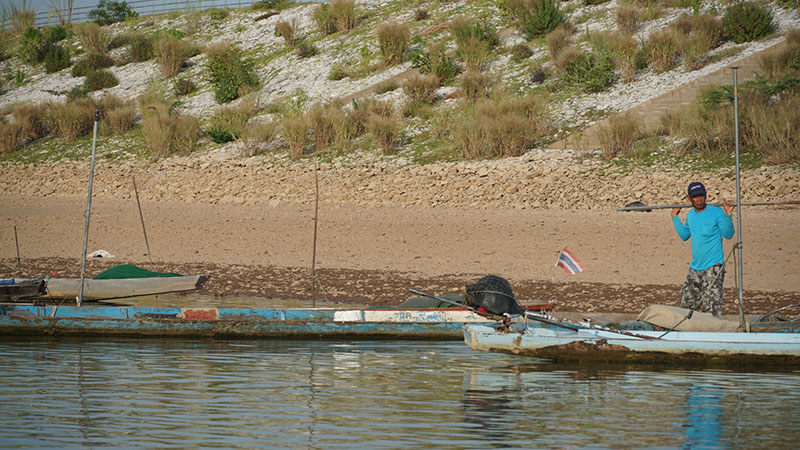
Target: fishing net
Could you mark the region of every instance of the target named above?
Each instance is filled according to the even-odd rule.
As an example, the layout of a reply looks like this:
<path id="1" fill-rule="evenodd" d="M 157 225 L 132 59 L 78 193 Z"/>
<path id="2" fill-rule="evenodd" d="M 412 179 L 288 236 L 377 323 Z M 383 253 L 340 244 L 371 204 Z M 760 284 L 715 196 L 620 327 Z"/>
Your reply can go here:
<path id="1" fill-rule="evenodd" d="M 475 308 L 484 310 L 490 313 L 500 315 L 506 314 L 511 315 L 522 315 L 524 311 L 515 298 L 510 285 L 506 279 L 493 275 L 487 275 L 477 281 L 476 283 L 466 286 L 466 293 L 465 300 L 467 304 Z"/>

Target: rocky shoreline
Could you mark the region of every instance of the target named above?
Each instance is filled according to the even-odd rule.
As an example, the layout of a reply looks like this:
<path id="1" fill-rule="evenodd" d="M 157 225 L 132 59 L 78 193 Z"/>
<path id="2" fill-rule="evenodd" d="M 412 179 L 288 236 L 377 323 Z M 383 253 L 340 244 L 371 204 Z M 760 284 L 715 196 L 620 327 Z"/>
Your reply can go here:
<path id="1" fill-rule="evenodd" d="M 686 184 L 693 180 L 703 181 L 709 187 L 709 200 L 735 199 L 733 168 L 696 170 L 686 167 L 647 166 L 627 167 L 604 162 L 598 158 L 560 150 L 533 150 L 520 157 L 489 161 L 417 164 L 401 157 L 386 158 L 366 155 L 317 163 L 311 160 L 293 162 L 273 155 L 248 158 L 218 158 L 210 151 L 203 155 L 150 162 L 99 163 L 95 172 L 94 195 L 106 198 L 128 199 L 133 197 L 132 176 L 136 179 L 140 198 L 149 200 L 230 204 L 263 204 L 275 206 L 285 203 L 311 203 L 315 195 L 315 166 L 318 170 L 321 202 L 332 204 L 343 203 L 367 206 L 382 205 L 409 206 L 415 205 L 478 208 L 509 208 L 610 209 L 638 200 L 650 205 L 682 201 Z M 67 197 L 84 196 L 88 185 L 89 164 L 84 161 L 31 164 L 0 163 L 0 196 Z M 788 166 L 766 166 L 742 171 L 742 200 L 748 202 L 795 200 L 800 196 L 800 168 Z"/>

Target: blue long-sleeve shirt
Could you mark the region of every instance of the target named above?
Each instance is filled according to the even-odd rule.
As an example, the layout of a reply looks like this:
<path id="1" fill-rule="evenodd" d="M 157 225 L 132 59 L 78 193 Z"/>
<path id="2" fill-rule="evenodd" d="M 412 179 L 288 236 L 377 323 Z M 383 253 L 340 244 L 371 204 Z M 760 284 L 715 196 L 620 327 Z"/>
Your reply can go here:
<path id="1" fill-rule="evenodd" d="M 692 259 L 690 267 L 695 270 L 704 270 L 716 264 L 724 263 L 724 256 L 722 238 L 729 239 L 734 236 L 734 229 L 732 217 L 726 214 L 723 209 L 717 206 L 708 205 L 703 211 L 698 212 L 693 209 L 689 211 L 685 225 L 678 216 L 673 216 L 673 224 L 679 237 L 685 241 L 691 237 Z"/>

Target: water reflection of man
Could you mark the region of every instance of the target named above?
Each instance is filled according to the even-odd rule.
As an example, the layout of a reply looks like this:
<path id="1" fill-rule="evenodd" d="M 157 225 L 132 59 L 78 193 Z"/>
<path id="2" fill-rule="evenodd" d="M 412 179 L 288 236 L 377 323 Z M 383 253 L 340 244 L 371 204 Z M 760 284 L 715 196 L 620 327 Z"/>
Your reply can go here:
<path id="1" fill-rule="evenodd" d="M 719 387 L 706 385 L 692 385 L 689 390 L 687 401 L 687 422 L 685 434 L 687 439 L 682 448 L 687 449 L 698 449 L 721 448 L 725 446 L 720 442 L 721 434 L 721 401 L 722 393 Z"/>

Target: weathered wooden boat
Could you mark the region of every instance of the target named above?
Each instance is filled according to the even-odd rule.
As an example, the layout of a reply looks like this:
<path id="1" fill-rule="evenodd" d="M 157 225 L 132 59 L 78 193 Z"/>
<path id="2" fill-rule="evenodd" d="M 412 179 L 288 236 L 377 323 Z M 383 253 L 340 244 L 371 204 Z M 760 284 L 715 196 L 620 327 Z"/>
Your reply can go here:
<path id="1" fill-rule="evenodd" d="M 14 279 L 0 279 L 0 302 L 15 302 L 21 299 L 25 299 L 40 296 L 46 294 L 46 280 L 42 277 L 35 279 L 20 280 Z"/>
<path id="2" fill-rule="evenodd" d="M 508 326 L 483 324 L 464 324 L 463 329 L 465 344 L 476 350 L 538 357 L 558 361 L 669 363 L 688 363 L 708 365 L 733 365 L 753 363 L 800 364 L 800 332 L 749 332 L 640 331 L 628 332 L 604 329 L 530 326 L 522 322 Z M 782 329 L 784 331 L 797 331 L 796 327 Z"/>
<path id="3" fill-rule="evenodd" d="M 199 275 L 185 276 L 178 274 L 153 272 L 128 264 L 113 267 L 98 274 L 95 278 L 83 280 L 83 299 L 116 299 L 140 296 L 192 291 L 201 289 L 209 279 L 210 275 Z M 49 278 L 47 284 L 47 296 L 58 299 L 72 299 L 79 295 L 81 287 L 81 278 Z"/>
<path id="4" fill-rule="evenodd" d="M 85 305 L 81 307 L 71 306 L 6 304 L 0 306 L 0 335 L 74 335 L 97 336 L 150 337 L 278 338 L 437 339 L 457 340 L 462 338 L 461 326 L 466 323 L 493 323 L 488 319 L 464 308 L 412 309 L 341 309 L 307 308 L 285 309 L 237 308 L 163 308 L 124 306 Z"/>
<path id="5" fill-rule="evenodd" d="M 195 275 L 191 276 L 111 279 L 84 279 L 84 290 L 83 295 L 85 300 L 94 299 L 115 299 L 139 296 L 193 291 L 201 289 L 209 279 L 210 275 Z M 47 295 L 54 298 L 68 298 L 73 299 L 79 295 L 81 280 L 77 278 L 50 278 L 47 283 Z"/>

